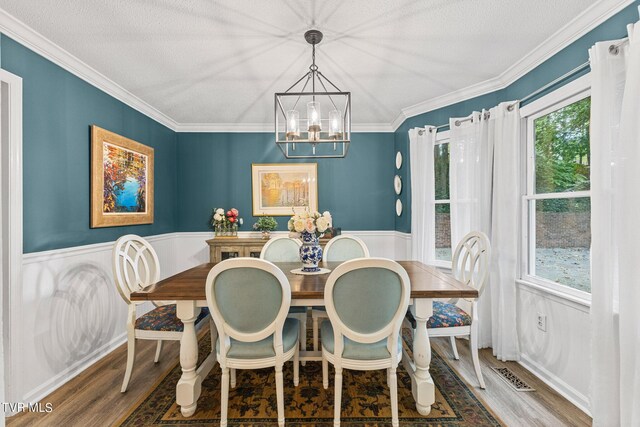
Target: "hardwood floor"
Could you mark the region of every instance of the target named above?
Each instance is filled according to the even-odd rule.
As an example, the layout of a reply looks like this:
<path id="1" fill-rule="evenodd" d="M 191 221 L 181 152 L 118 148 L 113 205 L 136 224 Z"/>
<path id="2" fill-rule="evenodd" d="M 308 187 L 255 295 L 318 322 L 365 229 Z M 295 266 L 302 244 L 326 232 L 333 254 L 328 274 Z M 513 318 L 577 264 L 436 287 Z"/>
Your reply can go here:
<path id="1" fill-rule="evenodd" d="M 591 418 L 516 362 L 501 362 L 493 356 L 491 348 L 480 350 L 480 361 L 486 389 L 482 390 L 477 387 L 478 382 L 475 374 L 467 340 L 458 339 L 457 344 L 460 360 L 454 360 L 448 338 L 431 339 L 432 345 L 438 352 L 470 387 L 477 391 L 476 395 L 501 418 L 505 425 L 517 427 L 542 426 L 546 427 L 567 426 L 591 426 Z M 536 390 L 535 392 L 516 392 L 490 368 L 506 366 L 528 384 Z"/>
<path id="2" fill-rule="evenodd" d="M 122 346 L 47 397 L 42 401 L 53 403 L 53 412 L 49 414 L 25 413 L 7 419 L 7 425 L 11 427 L 28 426 L 112 426 L 129 408 L 146 395 L 148 391 L 178 359 L 179 342 L 166 342 L 160 363 L 154 365 L 155 342 L 141 341 L 138 345 L 138 355 L 127 393 L 121 394 L 120 390 L 126 359 L 126 345 Z M 518 364 L 513 362 L 501 362 L 492 356 L 490 348 L 481 351 L 481 363 L 487 390 L 477 390 L 479 398 L 498 415 L 507 426 L 590 426 L 592 419 Z M 473 389 L 477 384 L 467 341 L 458 339 L 459 361 L 452 360 L 448 338 L 431 339 L 434 347 Z M 515 392 L 491 370 L 490 366 L 507 366 L 537 391 L 533 392 Z"/>

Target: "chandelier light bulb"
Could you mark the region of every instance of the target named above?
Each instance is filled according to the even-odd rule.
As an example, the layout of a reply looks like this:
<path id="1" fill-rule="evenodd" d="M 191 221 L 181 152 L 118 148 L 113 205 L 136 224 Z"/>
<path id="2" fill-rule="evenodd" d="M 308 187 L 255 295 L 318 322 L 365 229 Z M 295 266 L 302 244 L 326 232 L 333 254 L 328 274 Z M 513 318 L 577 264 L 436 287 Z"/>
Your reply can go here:
<path id="1" fill-rule="evenodd" d="M 299 120 L 299 112 L 295 110 L 289 110 L 286 114 L 287 125 L 286 134 L 286 140 L 292 140 L 299 139 L 300 135 Z"/>
<path id="2" fill-rule="evenodd" d="M 342 116 L 341 111 L 337 110 L 332 110 L 329 114 L 329 120 L 330 124 L 329 133 L 329 137 L 335 140 L 343 138 L 342 130 Z"/>
<path id="3" fill-rule="evenodd" d="M 308 129 L 309 139 L 311 141 L 316 141 L 320 139 L 320 131 L 322 130 L 321 123 L 320 104 L 316 101 L 312 101 L 307 104 Z"/>

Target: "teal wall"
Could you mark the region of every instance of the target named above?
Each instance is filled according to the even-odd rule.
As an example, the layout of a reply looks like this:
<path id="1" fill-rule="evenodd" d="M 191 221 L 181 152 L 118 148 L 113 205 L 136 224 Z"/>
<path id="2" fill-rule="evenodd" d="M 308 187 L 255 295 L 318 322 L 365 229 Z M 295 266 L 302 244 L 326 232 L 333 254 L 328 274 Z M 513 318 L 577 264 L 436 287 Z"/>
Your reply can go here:
<path id="1" fill-rule="evenodd" d="M 0 41 L 0 61 L 2 68 L 23 78 L 24 150 L 24 253 L 111 241 L 126 233 L 150 235 L 176 231 L 207 231 L 211 208 L 220 205 L 239 208 L 245 220 L 244 230 L 249 230 L 255 219 L 251 215 L 251 163 L 278 163 L 287 162 L 274 144 L 270 133 L 176 133 L 66 71 L 2 34 Z M 626 25 L 638 19 L 637 6 L 637 1 L 505 89 L 407 119 L 395 133 L 355 133 L 347 159 L 318 160 L 319 208 L 333 212 L 336 225 L 348 230 L 389 230 L 410 231 L 410 195 L 408 141 L 408 129 L 418 126 L 445 124 L 451 116 L 465 116 L 476 110 L 492 107 L 503 101 L 521 98 L 587 60 L 587 49 L 597 41 L 626 37 Z M 95 124 L 155 148 L 155 222 L 150 225 L 90 229 L 90 124 Z M 395 150 L 402 151 L 405 160 L 401 171 L 404 187 L 400 197 L 404 205 L 404 214 L 397 219 L 394 212 L 395 196 L 392 186 Z M 281 217 L 279 229 L 284 229 L 286 218 Z"/>
<path id="2" fill-rule="evenodd" d="M 251 163 L 318 162 L 318 185 L 319 209 L 332 211 L 335 226 L 348 230 L 394 230 L 393 158 L 394 154 L 394 133 L 360 133 L 352 135 L 352 140 L 347 157 L 343 159 L 318 159 L 286 160 L 274 142 L 272 133 L 179 133 L 178 138 L 178 227 L 179 231 L 204 231 L 209 229 L 208 222 L 212 208 L 220 206 L 227 208 L 236 207 L 244 219 L 244 226 L 240 229 L 249 231 L 256 218 L 252 217 L 251 182 Z M 287 217 L 278 217 L 279 230 L 286 230 Z"/>
<path id="3" fill-rule="evenodd" d="M 2 68 L 23 78 L 24 236 L 24 253 L 33 252 L 115 240 L 125 233 L 149 235 L 175 231 L 177 220 L 176 208 L 177 186 L 176 163 L 176 133 L 103 92 L 2 34 L 0 51 Z M 90 124 L 94 124 L 155 148 L 155 224 L 147 225 L 90 229 Z"/>
<path id="4" fill-rule="evenodd" d="M 409 146 L 408 130 L 414 127 L 422 127 L 426 125 L 438 125 L 447 124 L 450 117 L 464 117 L 475 111 L 496 106 L 500 102 L 519 99 L 531 93 L 588 60 L 588 49 L 598 41 L 610 40 L 627 37 L 626 25 L 638 21 L 638 8 L 640 1 L 635 2 L 546 61 L 505 89 L 461 102 L 407 119 L 395 132 L 395 149 L 402 152 L 405 161 L 400 171 L 405 187 L 401 196 L 404 207 L 403 216 L 396 218 L 395 229 L 404 232 L 410 232 L 411 227 L 410 220 L 410 189 L 408 144 Z M 580 76 L 579 74 L 563 83 L 568 82 Z"/>

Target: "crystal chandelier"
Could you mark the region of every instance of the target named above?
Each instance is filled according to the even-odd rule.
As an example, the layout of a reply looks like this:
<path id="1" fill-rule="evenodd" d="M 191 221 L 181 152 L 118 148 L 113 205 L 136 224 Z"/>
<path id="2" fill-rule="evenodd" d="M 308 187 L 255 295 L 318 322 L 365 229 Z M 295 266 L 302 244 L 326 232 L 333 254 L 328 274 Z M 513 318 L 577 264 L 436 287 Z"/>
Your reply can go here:
<path id="1" fill-rule="evenodd" d="M 312 45 L 312 61 L 309 71 L 284 92 L 275 94 L 275 135 L 276 141 L 286 158 L 344 158 L 348 151 L 351 133 L 351 93 L 342 91 L 320 72 L 315 62 L 315 49 L 317 44 L 321 42 L 323 35 L 319 30 L 309 30 L 304 35 L 307 42 Z M 306 113 L 306 117 L 300 118 L 300 110 Z"/>

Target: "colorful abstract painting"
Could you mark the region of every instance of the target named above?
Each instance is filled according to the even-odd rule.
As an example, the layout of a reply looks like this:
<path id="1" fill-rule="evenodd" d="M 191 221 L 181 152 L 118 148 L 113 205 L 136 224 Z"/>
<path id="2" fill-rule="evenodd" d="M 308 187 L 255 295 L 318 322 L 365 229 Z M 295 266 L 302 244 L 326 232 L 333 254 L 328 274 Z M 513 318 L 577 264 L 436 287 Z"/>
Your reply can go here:
<path id="1" fill-rule="evenodd" d="M 146 212 L 147 156 L 107 143 L 103 145 L 104 192 L 103 212 L 108 214 L 126 212 Z"/>
<path id="2" fill-rule="evenodd" d="M 92 204 L 91 227 L 100 227 L 139 224 L 153 223 L 153 158 L 154 152 L 152 148 L 96 126 L 92 126 Z"/>
<path id="3" fill-rule="evenodd" d="M 291 215 L 293 211 L 306 208 L 310 210 L 317 210 L 317 173 L 316 164 L 253 164 L 252 168 L 253 194 L 253 216 L 268 215 Z"/>

